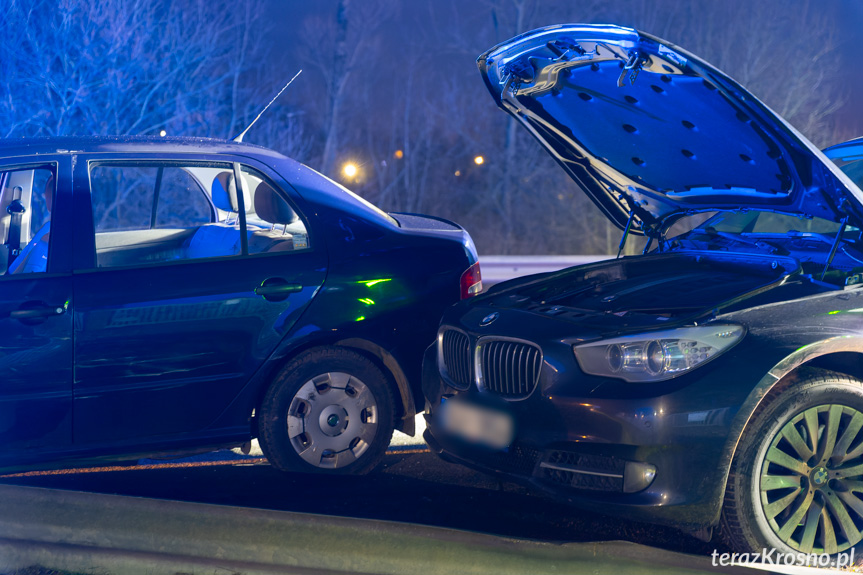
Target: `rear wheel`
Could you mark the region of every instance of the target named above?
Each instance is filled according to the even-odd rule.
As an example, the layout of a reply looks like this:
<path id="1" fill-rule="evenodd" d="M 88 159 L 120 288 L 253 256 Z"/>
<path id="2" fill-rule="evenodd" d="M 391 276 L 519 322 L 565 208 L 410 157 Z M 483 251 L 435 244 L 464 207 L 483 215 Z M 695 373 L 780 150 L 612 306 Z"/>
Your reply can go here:
<path id="1" fill-rule="evenodd" d="M 273 382 L 264 399 L 259 418 L 259 440 L 264 453 L 273 466 L 285 471 L 313 472 L 339 474 L 363 474 L 374 468 L 383 456 L 392 436 L 394 425 L 393 395 L 388 381 L 384 374 L 371 360 L 351 350 L 333 347 L 311 350 L 290 362 Z"/>
<path id="2" fill-rule="evenodd" d="M 831 554 L 846 552 L 863 539 L 863 393 L 863 382 L 843 375 L 831 374 L 812 376 L 769 398 L 754 418 L 733 462 L 726 492 L 721 528 L 726 541 L 736 550 L 743 552 L 759 552 L 765 548 L 776 548 L 780 553 Z"/>

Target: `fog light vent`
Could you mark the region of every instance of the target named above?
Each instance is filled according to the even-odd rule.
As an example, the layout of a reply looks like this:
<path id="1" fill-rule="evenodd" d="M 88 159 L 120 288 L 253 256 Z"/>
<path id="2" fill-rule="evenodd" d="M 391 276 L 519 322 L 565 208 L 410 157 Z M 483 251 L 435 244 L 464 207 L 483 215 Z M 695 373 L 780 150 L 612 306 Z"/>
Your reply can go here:
<path id="1" fill-rule="evenodd" d="M 655 478 L 656 470 L 655 466 L 646 463 L 627 461 L 612 457 L 582 454 L 566 451 L 549 451 L 537 470 L 540 477 L 549 482 L 565 485 L 570 488 L 630 493 L 641 491 L 649 486 Z"/>
<path id="2" fill-rule="evenodd" d="M 619 492 L 623 490 L 624 466 L 625 462 L 620 459 L 602 456 L 582 454 L 565 451 L 551 451 L 540 465 L 543 479 L 572 488 L 615 492 Z"/>

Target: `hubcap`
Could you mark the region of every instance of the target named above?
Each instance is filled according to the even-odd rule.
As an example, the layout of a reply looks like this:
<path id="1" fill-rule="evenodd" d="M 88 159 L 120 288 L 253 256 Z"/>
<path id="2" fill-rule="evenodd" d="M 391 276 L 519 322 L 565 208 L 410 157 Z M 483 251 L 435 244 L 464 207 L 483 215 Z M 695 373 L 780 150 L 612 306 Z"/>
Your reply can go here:
<path id="1" fill-rule="evenodd" d="M 764 515 L 774 533 L 789 546 L 801 552 L 834 554 L 846 550 L 863 539 L 863 450 L 863 413 L 847 406 L 831 404 L 814 407 L 803 411 L 787 422 L 772 440 L 761 463 L 759 482 L 760 501 Z"/>
<path id="2" fill-rule="evenodd" d="M 355 377 L 343 372 L 328 372 L 315 377 L 305 383 L 294 396 L 289 407 L 287 418 L 288 433 L 292 447 L 305 461 L 317 467 L 332 469 L 346 466 L 360 458 L 369 448 L 377 430 L 378 416 L 375 399 L 368 387 Z"/>
<path id="3" fill-rule="evenodd" d="M 333 437 L 339 436 L 347 429 L 349 422 L 349 416 L 346 410 L 340 405 L 329 405 L 322 410 L 319 419 L 319 425 L 321 432 L 328 436 Z"/>

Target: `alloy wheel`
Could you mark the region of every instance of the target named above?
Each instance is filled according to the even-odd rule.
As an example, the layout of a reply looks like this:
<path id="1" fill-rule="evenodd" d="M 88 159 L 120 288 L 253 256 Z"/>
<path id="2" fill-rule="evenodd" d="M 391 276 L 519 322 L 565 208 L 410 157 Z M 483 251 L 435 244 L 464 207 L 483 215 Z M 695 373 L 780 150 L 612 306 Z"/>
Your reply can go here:
<path id="1" fill-rule="evenodd" d="M 804 553 L 836 553 L 845 551 L 863 539 L 863 437 L 863 413 L 845 405 L 827 404 L 809 408 L 792 417 L 772 439 L 761 461 L 757 485 L 760 492 L 761 511 L 776 536 L 791 548 Z"/>

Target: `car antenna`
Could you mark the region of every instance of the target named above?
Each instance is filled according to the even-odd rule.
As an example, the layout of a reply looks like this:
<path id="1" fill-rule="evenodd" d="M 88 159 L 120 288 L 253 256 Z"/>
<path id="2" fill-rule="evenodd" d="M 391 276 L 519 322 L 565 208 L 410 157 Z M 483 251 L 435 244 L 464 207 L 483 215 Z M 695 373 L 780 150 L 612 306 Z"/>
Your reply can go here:
<path id="1" fill-rule="evenodd" d="M 252 127 L 269 107 L 273 104 L 290 85 L 301 73 L 303 69 L 300 69 L 285 85 L 276 95 L 261 111 L 243 131 L 235 137 L 233 139 L 234 142 L 241 143 L 245 135 Z"/>

